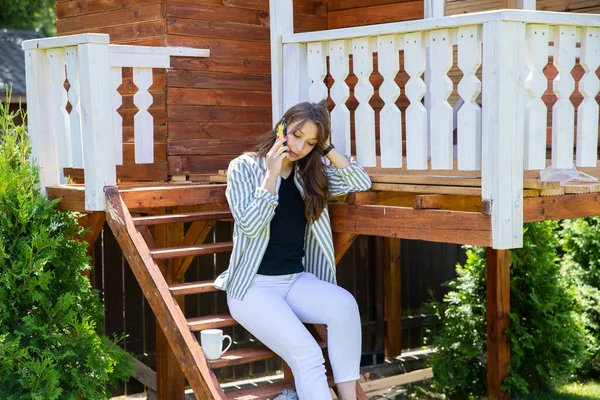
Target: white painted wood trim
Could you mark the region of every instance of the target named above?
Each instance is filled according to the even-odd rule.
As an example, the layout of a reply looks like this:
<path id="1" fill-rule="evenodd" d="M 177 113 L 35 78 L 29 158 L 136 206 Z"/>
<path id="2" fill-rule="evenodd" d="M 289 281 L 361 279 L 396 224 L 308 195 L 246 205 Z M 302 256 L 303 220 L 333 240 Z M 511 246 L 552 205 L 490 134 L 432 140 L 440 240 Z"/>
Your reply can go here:
<path id="1" fill-rule="evenodd" d="M 401 92 L 400 88 L 395 81 L 395 77 L 399 71 L 399 64 L 400 58 L 399 47 L 402 37 L 397 35 L 386 35 L 377 38 L 378 58 L 378 69 L 384 80 L 381 85 L 379 91 L 380 97 L 384 101 L 384 105 L 380 112 L 379 117 L 380 123 L 379 127 L 381 163 L 381 167 L 386 168 L 402 168 L 403 153 L 402 136 L 402 119 L 401 112 L 395 103 Z"/>
<path id="2" fill-rule="evenodd" d="M 170 68 L 170 60 L 169 49 L 165 47 L 137 46 L 126 45 L 109 45 L 110 66 L 115 67 L 138 67 L 161 68 Z"/>
<path id="3" fill-rule="evenodd" d="M 271 64 L 272 109 L 272 119 L 273 125 L 281 118 L 285 110 L 283 108 L 283 52 L 282 35 L 293 34 L 293 0 L 278 0 L 269 2 L 270 12 L 270 30 Z"/>
<path id="4" fill-rule="evenodd" d="M 123 165 L 123 123 L 121 115 L 116 111 L 122 106 L 122 97 L 118 90 L 122 83 L 122 67 L 111 67 L 111 77 L 112 111 L 112 121 L 114 140 L 114 160 L 116 165 Z"/>
<path id="5" fill-rule="evenodd" d="M 425 69 L 425 36 L 421 31 L 404 35 L 403 43 L 404 53 L 404 68 L 409 77 L 405 87 L 405 94 L 409 101 L 406 111 L 406 152 L 407 168 L 424 170 L 428 168 L 428 156 L 427 111 L 421 101 L 426 93 L 426 87 L 425 83 L 421 77 Z"/>
<path id="6" fill-rule="evenodd" d="M 307 44 L 290 44 L 283 46 L 283 112 L 300 102 L 309 101 L 308 90 L 310 86 L 310 79 L 308 73 Z"/>
<path id="7" fill-rule="evenodd" d="M 481 65 L 482 58 L 481 43 L 481 29 L 478 25 L 458 28 L 458 66 L 463 73 L 463 77 L 458 84 L 458 92 L 463 103 L 456 114 L 458 170 L 479 170 L 481 166 L 481 108 L 477 102 L 477 98 L 481 92 L 481 81 L 476 77 L 476 72 Z"/>
<path id="8" fill-rule="evenodd" d="M 72 107 L 69 117 L 70 119 L 71 145 L 72 153 L 72 168 L 84 168 L 81 120 L 80 84 L 79 67 L 78 53 L 77 46 L 73 46 L 65 48 L 66 62 L 66 70 L 67 78 L 70 84 L 68 95 L 69 101 Z"/>
<path id="9" fill-rule="evenodd" d="M 149 89 L 152 84 L 152 68 L 133 68 L 133 82 L 138 87 L 138 91 L 134 94 L 134 104 L 138 107 L 138 111 L 134 117 L 135 163 L 142 164 L 146 163 L 150 164 L 154 162 L 154 147 L 153 143 L 154 133 L 153 116 L 147 111 L 153 102 L 153 98 L 149 91 Z"/>
<path id="10" fill-rule="evenodd" d="M 424 0 L 424 19 L 436 18 L 440 18 L 445 16 L 445 0 Z"/>
<path id="11" fill-rule="evenodd" d="M 398 33 L 406 33 L 445 28 L 455 28 L 460 26 L 481 24 L 493 21 L 511 21 L 540 24 L 600 27 L 600 19 L 597 14 L 591 14 L 521 10 L 499 10 L 449 16 L 437 18 L 372 25 L 293 34 L 286 34 L 282 36 L 282 43 L 305 43 L 317 41 L 325 41 L 345 39 L 351 39 L 357 37 L 377 36 Z"/>
<path id="12" fill-rule="evenodd" d="M 531 24 L 526 27 L 526 55 L 528 74 L 525 82 L 527 93 L 525 104 L 524 162 L 525 170 L 544 169 L 546 165 L 547 109 L 542 97 L 547 88 L 548 82 L 543 71 L 548 62 L 547 50 L 548 46 L 549 27 L 545 25 Z"/>
<path id="13" fill-rule="evenodd" d="M 574 122 L 575 118 L 574 107 L 570 99 L 571 94 L 575 91 L 575 81 L 571 73 L 575 63 L 575 50 L 576 46 L 575 33 L 575 28 L 568 26 L 560 26 L 555 28 L 555 39 L 554 43 L 555 53 L 553 62 L 558 72 L 553 82 L 553 89 L 557 99 L 552 108 L 552 166 L 555 168 L 568 168 L 573 165 L 574 131 Z"/>
<path id="14" fill-rule="evenodd" d="M 577 138 L 576 165 L 580 167 L 596 167 L 598 156 L 597 150 L 598 144 L 599 106 L 595 98 L 600 89 L 600 82 L 595 72 L 598 68 L 600 64 L 600 28 L 584 28 L 582 32 L 581 53 L 580 63 L 586 72 L 579 83 L 579 90 L 584 98 L 578 108 L 577 119 Z"/>
<path id="15" fill-rule="evenodd" d="M 429 88 L 431 99 L 429 114 L 431 161 L 431 169 L 453 169 L 453 109 L 448 100 L 453 88 L 453 83 L 447 74 L 453 64 L 453 49 L 450 31 L 445 29 L 431 31 L 429 37 L 431 82 Z"/>
<path id="16" fill-rule="evenodd" d="M 376 166 L 375 116 L 374 111 L 369 102 L 374 93 L 373 85 L 370 82 L 370 76 L 373 71 L 373 51 L 375 48 L 373 41 L 368 38 L 360 38 L 352 40 L 353 71 L 358 80 L 354 90 L 354 95 L 358 102 L 358 106 L 354 112 L 356 153 L 357 161 L 363 166 L 368 167 L 372 167 Z"/>
<path id="17" fill-rule="evenodd" d="M 324 80 L 327 74 L 327 66 L 326 59 L 328 48 L 326 47 L 326 43 L 319 42 L 308 44 L 307 49 L 308 70 L 308 74 L 310 78 L 309 99 L 312 102 L 318 102 L 328 97 L 328 87 L 325 85 Z"/>
<path id="18" fill-rule="evenodd" d="M 108 34 L 88 33 L 80 34 L 38 39 L 32 39 L 23 41 L 21 45 L 24 50 L 35 49 L 46 49 L 58 47 L 65 47 L 78 45 L 86 43 L 108 44 L 110 39 Z"/>
<path id="19" fill-rule="evenodd" d="M 330 95 L 335 104 L 331 114 L 331 120 L 332 142 L 342 154 L 351 154 L 351 139 L 350 112 L 346 104 L 350 94 L 350 90 L 345 81 L 349 73 L 349 64 L 350 42 L 342 40 L 329 42 L 330 73 L 334 81 L 330 91 Z"/>
<path id="20" fill-rule="evenodd" d="M 523 80 L 513 78 L 522 75 L 525 62 L 525 25 L 518 22 L 495 21 L 483 25 L 483 85 L 482 164 L 482 198 L 492 202 L 492 246 L 496 249 L 522 248 L 523 208 L 523 165 L 524 101 L 525 89 Z"/>
<path id="21" fill-rule="evenodd" d="M 58 165 L 57 144 L 49 122 L 51 117 L 49 104 L 50 82 L 50 73 L 45 50 L 25 50 L 26 84 L 28 104 L 27 117 L 28 131 L 32 148 L 31 159 L 32 164 L 37 164 L 40 168 L 40 188 L 42 193 L 46 195 L 46 187 L 60 184 L 62 172 Z"/>
<path id="22" fill-rule="evenodd" d="M 178 47 L 170 46 L 166 48 L 168 49 L 168 54 L 171 56 L 194 57 L 210 57 L 210 49 L 202 49 L 186 47 Z"/>
<path id="23" fill-rule="evenodd" d="M 85 209 L 89 211 L 97 211 L 104 210 L 104 187 L 116 185 L 116 167 L 114 161 L 114 146 L 112 129 L 107 129 L 112 120 L 112 100 L 108 45 L 102 44 L 81 44 L 79 48 L 81 98 L 83 139 L 85 167 L 84 171 L 85 187 Z"/>
<path id="24" fill-rule="evenodd" d="M 536 0 L 519 0 L 519 8 L 523 10 L 531 10 L 535 11 L 536 9 Z"/>
<path id="25" fill-rule="evenodd" d="M 67 92 L 64 86 L 66 78 L 66 66 L 64 48 L 54 48 L 46 51 L 46 55 L 50 66 L 50 78 L 51 90 L 50 95 L 52 99 L 48 106 L 50 110 L 52 121 L 52 127 L 57 144 L 57 150 L 59 162 L 59 167 L 63 168 L 72 166 L 71 151 L 71 141 L 69 117 L 66 108 L 68 99 Z M 66 183 L 63 178 L 60 183 Z"/>

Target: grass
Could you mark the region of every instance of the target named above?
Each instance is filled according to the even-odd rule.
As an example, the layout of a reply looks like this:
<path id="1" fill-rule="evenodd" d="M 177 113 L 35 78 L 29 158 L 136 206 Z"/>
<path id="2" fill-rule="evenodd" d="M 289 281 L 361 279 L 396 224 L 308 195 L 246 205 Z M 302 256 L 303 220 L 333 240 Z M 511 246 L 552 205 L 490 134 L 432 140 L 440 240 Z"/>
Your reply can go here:
<path id="1" fill-rule="evenodd" d="M 592 400 L 596 399 L 600 400 L 600 382 L 595 382 L 577 383 L 573 382 L 556 388 L 550 392 L 533 394 L 525 398 L 519 398 L 525 400 Z M 441 394 L 433 392 L 431 388 L 430 382 L 423 382 L 419 384 L 408 385 L 403 389 L 407 389 L 404 393 L 394 396 L 385 397 L 385 396 L 378 397 L 378 399 L 409 400 L 438 400 L 447 399 L 447 397 Z M 516 397 L 512 397 L 516 400 Z"/>

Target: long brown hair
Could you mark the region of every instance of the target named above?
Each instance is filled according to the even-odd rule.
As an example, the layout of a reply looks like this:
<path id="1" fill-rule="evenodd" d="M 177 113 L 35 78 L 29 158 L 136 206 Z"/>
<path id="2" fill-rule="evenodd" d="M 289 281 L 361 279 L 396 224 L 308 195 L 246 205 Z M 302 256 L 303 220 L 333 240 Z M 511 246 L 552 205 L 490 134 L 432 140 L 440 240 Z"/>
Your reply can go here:
<path id="1" fill-rule="evenodd" d="M 318 103 L 302 102 L 288 109 L 276 126 L 285 118 L 289 126 L 296 121 L 300 121 L 295 129 L 301 128 L 307 121 L 312 121 L 318 127 L 317 144 L 307 156 L 297 161 L 299 167 L 299 171 L 304 182 L 304 190 L 305 216 L 309 222 L 314 222 L 321 214 L 330 196 L 329 182 L 325 170 L 326 166 L 322 163 L 323 151 L 323 145 L 332 133 L 327 100 Z M 263 157 L 269 152 L 276 139 L 276 131 L 274 127 L 259 143 L 253 154 Z"/>

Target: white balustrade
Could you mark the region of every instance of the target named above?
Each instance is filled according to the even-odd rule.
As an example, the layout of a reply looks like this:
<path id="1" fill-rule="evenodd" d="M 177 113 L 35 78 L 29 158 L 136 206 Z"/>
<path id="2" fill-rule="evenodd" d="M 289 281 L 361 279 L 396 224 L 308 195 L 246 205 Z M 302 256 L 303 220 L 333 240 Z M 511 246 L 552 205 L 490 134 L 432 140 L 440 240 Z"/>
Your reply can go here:
<path id="1" fill-rule="evenodd" d="M 405 86 L 406 95 L 410 103 L 406 110 L 406 139 L 407 169 L 427 169 L 428 165 L 427 110 L 421 101 L 425 95 L 426 89 L 426 85 L 421 76 L 425 70 L 425 49 L 422 32 L 417 32 L 404 35 L 404 66 L 409 78 Z"/>
<path id="2" fill-rule="evenodd" d="M 28 126 L 31 139 L 33 162 L 39 163 L 41 188 L 44 193 L 47 187 L 65 183 L 64 168 L 83 168 L 85 185 L 85 209 L 91 211 L 104 209 L 104 186 L 116 185 L 116 165 L 122 163 L 122 120 L 117 111 L 123 101 L 117 90 L 122 82 L 122 67 L 133 67 L 133 82 L 138 88 L 133 100 L 139 109 L 134 118 L 134 139 L 136 150 L 136 162 L 153 163 L 153 119 L 148 110 L 152 103 L 152 97 L 149 91 L 152 81 L 152 68 L 169 68 L 171 54 L 193 56 L 208 56 L 208 50 L 110 45 L 108 35 L 100 34 L 81 34 L 69 36 L 24 41 L 22 46 L 25 51 L 28 106 Z M 67 81 L 69 85 L 68 91 L 64 88 Z M 72 110 L 66 110 L 69 103 Z"/>
<path id="3" fill-rule="evenodd" d="M 374 93 L 374 88 L 369 79 L 373 69 L 373 44 L 371 38 L 359 38 L 352 40 L 353 70 L 358 80 L 354 90 L 358 105 L 354 113 L 356 150 L 357 160 L 362 166 L 376 166 L 375 125 L 374 111 L 369 102 Z"/>

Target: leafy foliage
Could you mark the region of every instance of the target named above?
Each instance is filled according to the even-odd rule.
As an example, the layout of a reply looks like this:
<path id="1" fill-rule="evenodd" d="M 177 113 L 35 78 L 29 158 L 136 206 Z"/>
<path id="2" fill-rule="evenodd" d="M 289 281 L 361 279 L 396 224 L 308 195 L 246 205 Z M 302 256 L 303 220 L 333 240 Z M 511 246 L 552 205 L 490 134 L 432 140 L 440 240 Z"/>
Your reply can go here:
<path id="1" fill-rule="evenodd" d="M 41 195 L 37 186 L 38 169 L 29 163 L 30 150 L 24 126 L 15 125 L 14 121 L 21 113 L 9 113 L 8 105 L 0 105 L 0 251 L 0 399 L 76 399 L 80 396 L 85 399 L 107 398 L 106 383 L 116 383 L 130 374 L 129 356 L 119 347 L 111 343 L 102 331 L 102 307 L 97 292 L 93 291 L 82 272 L 89 268 L 89 259 L 86 255 L 86 244 L 74 239 L 83 233 L 73 213 L 59 212 L 54 209 L 55 204 Z"/>
<path id="2" fill-rule="evenodd" d="M 600 217 L 590 217 L 563 221 L 560 234 L 562 250 L 564 251 L 563 264 L 564 273 L 573 280 L 577 289 L 579 299 L 583 307 L 582 316 L 587 332 L 587 338 L 586 342 L 590 357 L 587 363 L 582 366 L 579 372 L 581 378 L 587 378 L 600 379 Z"/>
<path id="3" fill-rule="evenodd" d="M 511 310 L 509 314 L 511 325 L 507 332 L 511 348 L 511 359 L 508 376 L 504 383 L 504 389 L 512 393 L 515 399 L 532 391 L 543 391 L 561 379 L 569 376 L 586 359 L 585 342 L 585 333 L 579 313 L 580 308 L 573 283 L 562 274 L 557 252 L 558 241 L 555 231 L 559 226 L 555 221 L 528 224 L 524 231 L 524 248 L 511 250 Z M 452 290 L 444 299 L 445 308 L 440 304 L 433 305 L 444 322 L 444 327 L 433 341 L 439 351 L 431 360 L 438 389 L 444 391 L 452 398 L 463 398 L 485 394 L 486 383 L 486 286 L 485 249 L 470 247 L 467 251 L 467 264 L 459 266 L 457 279 L 449 284 Z"/>
<path id="4" fill-rule="evenodd" d="M 47 36 L 56 36 L 56 0 L 0 0 L 0 27 L 7 28 L 34 30 L 42 31 Z"/>

